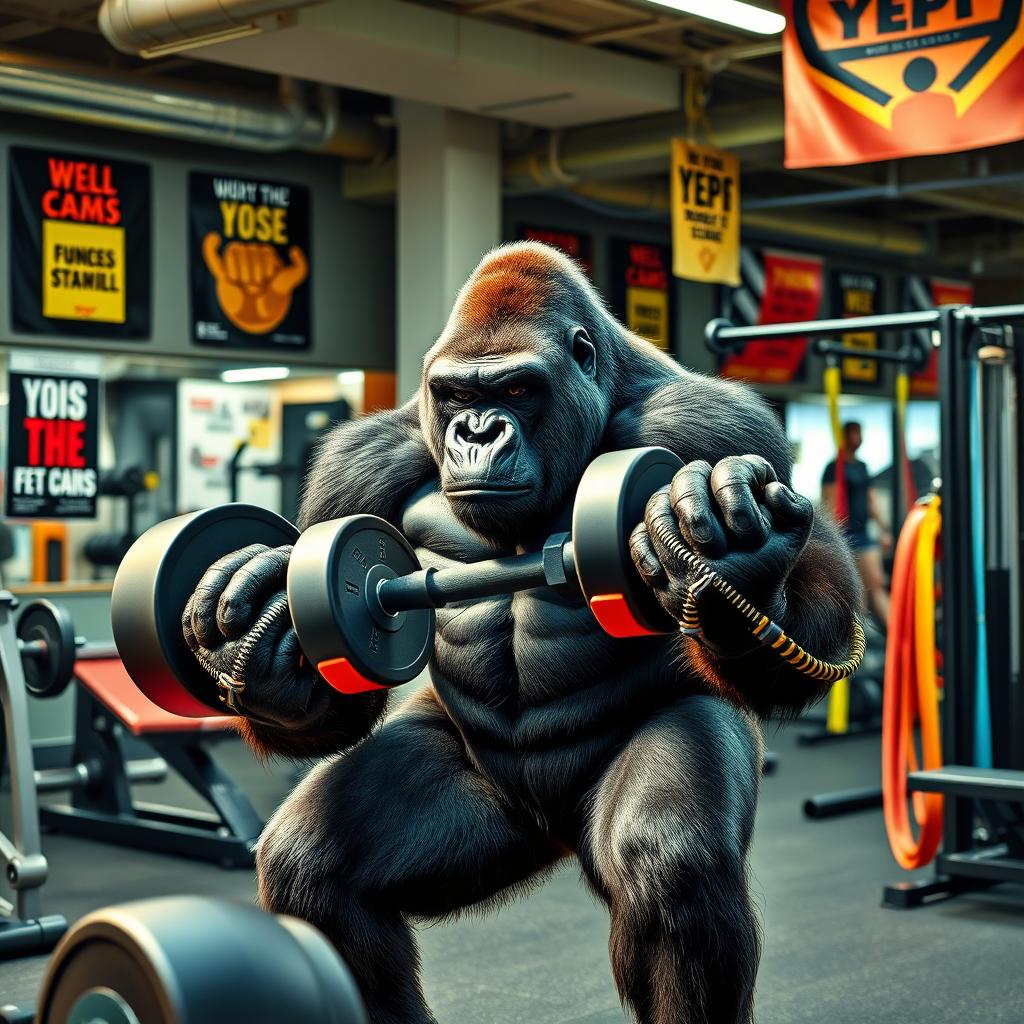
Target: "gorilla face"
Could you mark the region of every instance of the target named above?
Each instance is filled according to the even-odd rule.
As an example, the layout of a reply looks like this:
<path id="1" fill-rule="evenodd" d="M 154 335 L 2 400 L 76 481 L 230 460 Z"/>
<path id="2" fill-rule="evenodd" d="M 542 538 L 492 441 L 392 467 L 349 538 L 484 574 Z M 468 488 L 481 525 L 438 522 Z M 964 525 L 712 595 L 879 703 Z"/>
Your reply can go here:
<path id="1" fill-rule="evenodd" d="M 437 346 L 425 369 L 421 417 L 439 468 L 441 486 L 456 516 L 475 532 L 506 546 L 524 542 L 544 529 L 569 498 L 591 456 L 607 420 L 607 403 L 596 383 L 597 367 L 595 348 L 585 327 L 574 325 L 556 327 L 522 324 Z"/>

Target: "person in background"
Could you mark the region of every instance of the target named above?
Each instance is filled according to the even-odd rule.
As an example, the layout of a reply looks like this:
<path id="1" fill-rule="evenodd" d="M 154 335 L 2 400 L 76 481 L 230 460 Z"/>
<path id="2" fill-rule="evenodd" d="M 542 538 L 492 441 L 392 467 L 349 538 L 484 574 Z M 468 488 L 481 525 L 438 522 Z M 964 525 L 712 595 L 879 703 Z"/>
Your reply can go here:
<path id="1" fill-rule="evenodd" d="M 881 544 L 887 548 L 891 543 L 888 525 L 884 520 L 875 492 L 870 485 L 867 466 L 855 456 L 862 443 L 862 430 L 860 422 L 850 421 L 843 425 L 844 471 L 847 499 L 847 513 L 844 530 L 848 542 L 855 557 L 864 588 L 867 605 L 884 629 L 887 622 L 889 610 L 889 593 L 884 573 L 879 545 L 868 533 L 868 520 L 874 520 L 881 528 Z M 836 514 L 836 459 L 825 467 L 822 479 L 822 502 L 829 510 Z"/>

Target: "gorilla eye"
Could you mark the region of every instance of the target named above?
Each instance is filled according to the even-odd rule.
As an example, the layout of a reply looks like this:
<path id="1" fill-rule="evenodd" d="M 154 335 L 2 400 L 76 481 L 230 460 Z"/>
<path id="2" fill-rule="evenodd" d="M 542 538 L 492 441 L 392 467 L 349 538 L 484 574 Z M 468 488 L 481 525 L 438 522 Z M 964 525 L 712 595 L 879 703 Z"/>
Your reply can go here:
<path id="1" fill-rule="evenodd" d="M 467 403 L 473 400 L 474 396 L 472 392 L 466 390 L 454 389 L 450 393 L 451 398 L 457 402 L 463 403 Z"/>
<path id="2" fill-rule="evenodd" d="M 527 388 L 522 385 L 514 385 L 506 388 L 505 393 L 506 396 L 512 398 L 517 398 L 525 396 L 527 392 Z"/>

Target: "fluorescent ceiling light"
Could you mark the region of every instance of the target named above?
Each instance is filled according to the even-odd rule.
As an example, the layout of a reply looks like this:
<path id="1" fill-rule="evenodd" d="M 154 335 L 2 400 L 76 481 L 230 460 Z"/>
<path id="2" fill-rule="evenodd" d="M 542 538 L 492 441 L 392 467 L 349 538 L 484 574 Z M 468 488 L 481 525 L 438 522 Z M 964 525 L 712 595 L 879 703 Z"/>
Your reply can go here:
<path id="1" fill-rule="evenodd" d="M 786 24 L 786 18 L 781 14 L 758 7 L 740 0 L 649 0 L 655 4 L 758 34 L 773 35 L 782 32 Z"/>
<path id="2" fill-rule="evenodd" d="M 225 370 L 220 374 L 222 381 L 229 383 L 238 383 L 264 381 L 284 379 L 289 376 L 290 370 L 286 367 L 251 367 Z"/>

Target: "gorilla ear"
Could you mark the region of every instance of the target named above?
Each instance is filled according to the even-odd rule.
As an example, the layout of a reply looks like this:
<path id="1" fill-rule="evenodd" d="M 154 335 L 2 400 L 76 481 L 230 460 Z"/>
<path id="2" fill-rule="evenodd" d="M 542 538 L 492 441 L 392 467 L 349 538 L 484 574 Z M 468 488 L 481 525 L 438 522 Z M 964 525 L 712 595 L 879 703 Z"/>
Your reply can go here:
<path id="1" fill-rule="evenodd" d="M 594 379 L 596 375 L 596 350 L 586 330 L 581 327 L 569 328 L 568 334 L 573 357 L 585 375 L 590 379 Z"/>

